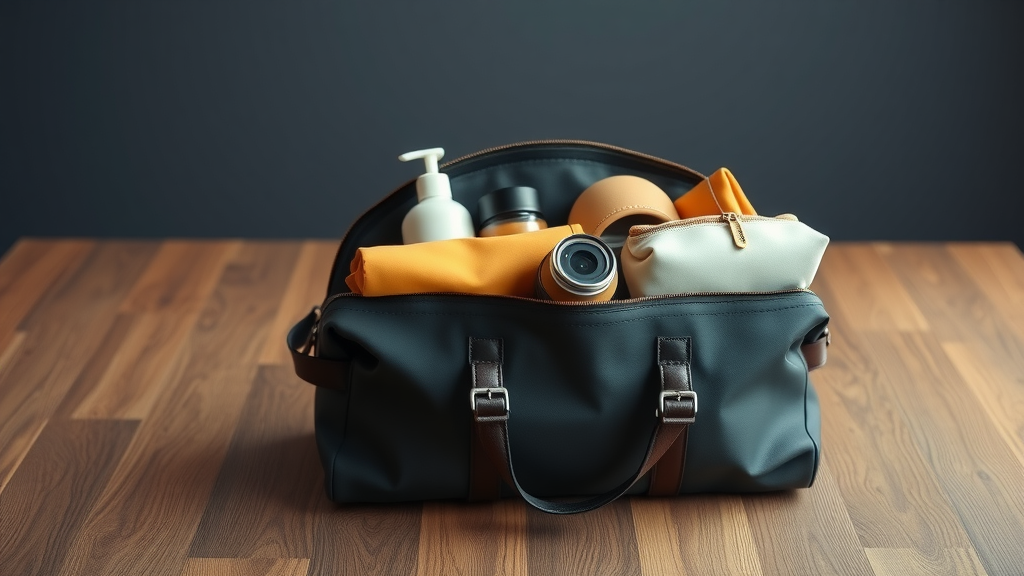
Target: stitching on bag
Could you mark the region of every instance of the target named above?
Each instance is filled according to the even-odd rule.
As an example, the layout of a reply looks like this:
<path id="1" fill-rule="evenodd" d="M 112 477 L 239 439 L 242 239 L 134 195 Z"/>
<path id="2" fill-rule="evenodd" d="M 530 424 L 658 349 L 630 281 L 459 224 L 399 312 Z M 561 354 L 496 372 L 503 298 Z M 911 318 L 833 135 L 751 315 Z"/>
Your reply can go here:
<path id="1" fill-rule="evenodd" d="M 496 365 L 500 366 L 503 362 L 503 339 L 499 338 L 481 338 L 469 337 L 469 354 L 470 362 L 474 367 L 478 365 L 485 364 Z M 473 344 L 475 340 L 493 342 L 497 342 L 498 350 L 498 361 L 482 360 L 475 360 L 473 354 Z M 474 386 L 476 381 L 474 368 Z M 423 315 L 427 315 L 429 313 L 420 313 Z M 385 314 L 396 314 L 394 313 L 382 313 Z M 433 316 L 437 314 L 429 314 Z"/>

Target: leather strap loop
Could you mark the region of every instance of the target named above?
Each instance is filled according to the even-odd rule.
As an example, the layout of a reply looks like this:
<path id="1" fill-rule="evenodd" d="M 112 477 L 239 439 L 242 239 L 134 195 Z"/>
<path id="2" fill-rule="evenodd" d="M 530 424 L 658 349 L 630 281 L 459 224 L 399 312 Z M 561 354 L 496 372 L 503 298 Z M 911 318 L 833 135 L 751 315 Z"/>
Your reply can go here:
<path id="1" fill-rule="evenodd" d="M 305 317 L 292 327 L 287 336 L 287 344 L 290 351 L 296 375 L 305 381 L 320 387 L 342 391 L 348 390 L 350 361 L 332 360 L 311 355 L 315 350 L 317 331 L 320 315 L 320 309 L 318 305 Z"/>
<path id="2" fill-rule="evenodd" d="M 530 505 L 542 511 L 554 514 L 568 514 L 590 511 L 609 503 L 623 495 L 650 470 L 695 418 L 698 400 L 690 387 L 690 338 L 658 338 L 658 358 L 662 387 L 657 406 L 658 419 L 643 459 L 635 474 L 608 492 L 573 502 L 556 502 L 535 497 L 524 490 L 515 476 L 509 444 L 507 424 L 510 412 L 509 390 L 504 387 L 502 377 L 503 349 L 502 340 L 470 338 L 469 356 L 473 377 L 471 392 L 474 440 L 478 440 L 491 462 L 507 485 L 514 490 Z"/>

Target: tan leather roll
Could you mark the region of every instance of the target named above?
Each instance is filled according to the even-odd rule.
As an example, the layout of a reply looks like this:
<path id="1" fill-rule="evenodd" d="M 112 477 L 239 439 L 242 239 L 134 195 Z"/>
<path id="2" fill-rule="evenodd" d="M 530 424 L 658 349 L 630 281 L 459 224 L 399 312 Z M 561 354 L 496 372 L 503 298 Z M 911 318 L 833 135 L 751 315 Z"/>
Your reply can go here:
<path id="1" fill-rule="evenodd" d="M 603 179 L 591 185 L 578 197 L 569 214 L 569 223 L 581 225 L 585 233 L 601 237 L 613 245 L 621 245 L 631 225 L 658 224 L 679 218 L 675 206 L 666 193 L 653 183 L 643 178 L 629 175 L 620 175 Z"/>

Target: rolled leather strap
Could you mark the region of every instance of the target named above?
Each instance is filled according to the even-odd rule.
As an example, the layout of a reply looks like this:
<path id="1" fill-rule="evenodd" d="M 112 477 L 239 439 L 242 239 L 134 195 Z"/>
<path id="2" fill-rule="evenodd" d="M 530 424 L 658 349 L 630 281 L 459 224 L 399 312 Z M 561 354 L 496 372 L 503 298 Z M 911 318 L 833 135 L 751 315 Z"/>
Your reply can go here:
<path id="1" fill-rule="evenodd" d="M 515 476 L 509 445 L 507 425 L 510 407 L 509 390 L 504 387 L 502 378 L 503 344 L 501 339 L 470 338 L 469 354 L 472 374 L 471 403 L 473 415 L 473 433 L 489 459 L 507 485 L 520 495 L 528 504 L 542 511 L 554 514 L 566 514 L 590 511 L 613 501 L 623 495 L 652 468 L 695 418 L 697 410 L 697 398 L 690 386 L 690 338 L 657 338 L 657 353 L 661 384 L 656 415 L 658 419 L 643 459 L 635 474 L 608 492 L 573 502 L 556 502 L 535 497 L 524 490 Z"/>

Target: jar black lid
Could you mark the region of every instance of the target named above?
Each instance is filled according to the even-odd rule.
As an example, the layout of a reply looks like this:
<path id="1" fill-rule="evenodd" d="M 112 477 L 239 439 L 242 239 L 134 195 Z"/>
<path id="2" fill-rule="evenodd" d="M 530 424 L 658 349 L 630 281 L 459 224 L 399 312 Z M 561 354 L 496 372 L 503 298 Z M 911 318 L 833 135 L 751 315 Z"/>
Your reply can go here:
<path id="1" fill-rule="evenodd" d="M 479 199 L 478 206 L 481 226 L 485 226 L 492 220 L 503 215 L 516 213 L 529 212 L 541 215 L 537 190 L 531 187 L 523 186 L 513 186 L 499 189 L 489 193 Z"/>

